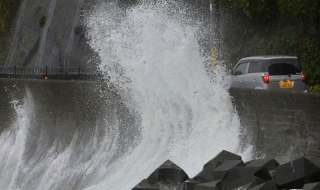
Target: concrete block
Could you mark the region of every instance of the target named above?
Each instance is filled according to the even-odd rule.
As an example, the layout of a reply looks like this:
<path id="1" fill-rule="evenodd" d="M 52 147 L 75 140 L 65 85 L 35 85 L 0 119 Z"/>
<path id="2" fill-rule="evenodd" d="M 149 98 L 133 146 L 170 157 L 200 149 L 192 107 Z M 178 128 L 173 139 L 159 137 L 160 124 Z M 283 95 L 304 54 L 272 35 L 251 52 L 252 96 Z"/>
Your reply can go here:
<path id="1" fill-rule="evenodd" d="M 244 167 L 245 165 L 242 160 L 228 160 L 226 161 L 222 164 L 212 171 L 212 172 L 214 179 L 218 180 L 222 180 L 224 178 L 228 171 L 229 171 L 235 167 L 242 167 L 240 166 Z"/>
<path id="2" fill-rule="evenodd" d="M 241 160 L 241 156 L 234 154 L 225 150 L 223 150 L 215 157 L 209 161 L 204 165 L 203 169 L 212 170 L 213 170 L 223 163 L 224 162 L 228 160 Z"/>
<path id="3" fill-rule="evenodd" d="M 314 182 L 316 183 L 309 183 L 304 185 L 302 189 L 303 190 L 320 190 L 320 183 L 318 182 Z"/>
<path id="4" fill-rule="evenodd" d="M 229 171 L 223 180 L 223 185 L 225 190 L 231 190 L 237 188 L 238 188 L 247 184 L 252 183 L 250 186 L 253 187 L 263 183 L 272 179 L 267 169 L 263 167 L 235 167 Z"/>
<path id="5" fill-rule="evenodd" d="M 235 188 L 231 189 L 232 190 L 245 190 L 251 187 L 253 183 L 247 183 L 249 184 L 245 184 Z"/>
<path id="6" fill-rule="evenodd" d="M 275 177 L 275 170 L 269 170 L 269 174 L 270 174 L 273 180 Z"/>
<path id="7" fill-rule="evenodd" d="M 139 184 L 135 186 L 132 190 L 160 190 L 159 186 L 157 185 L 159 184 L 152 184 L 154 185 L 149 184 L 147 180 L 145 179 L 143 180 L 139 183 Z"/>
<path id="8" fill-rule="evenodd" d="M 288 162 L 277 167 L 275 171 L 275 181 L 278 186 L 278 187 L 282 188 L 293 189 L 301 189 L 304 185 L 306 183 L 319 182 L 320 180 L 320 168 L 315 165 L 314 163 L 310 162 L 307 158 L 304 157 Z"/>
<path id="9" fill-rule="evenodd" d="M 221 181 L 214 181 L 210 182 L 198 184 L 195 185 L 193 190 L 222 190 L 222 185 Z"/>
<path id="10" fill-rule="evenodd" d="M 199 184 L 200 182 L 193 179 L 189 179 L 187 180 L 180 185 L 179 190 L 193 190 L 195 185 Z"/>
<path id="11" fill-rule="evenodd" d="M 259 185 L 249 188 L 248 190 L 278 190 L 278 188 L 273 180 L 272 180 L 265 182 Z"/>
<path id="12" fill-rule="evenodd" d="M 203 170 L 194 177 L 192 178 L 195 180 L 201 183 L 210 182 L 210 181 L 214 181 L 216 179 L 213 176 L 212 170 L 203 169 Z"/>
<path id="13" fill-rule="evenodd" d="M 264 167 L 268 170 L 270 171 L 271 170 L 275 170 L 278 165 L 279 167 L 279 163 L 276 160 L 272 158 L 273 159 L 259 159 L 253 160 L 247 163 L 246 166 L 247 167 Z"/>
<path id="14" fill-rule="evenodd" d="M 161 181 L 168 181 L 177 182 L 181 183 L 189 179 L 188 175 L 186 174 L 184 170 L 183 170 L 178 166 L 171 161 L 169 160 L 168 160 L 165 162 L 152 173 L 147 179 L 147 180 L 151 185 Z"/>

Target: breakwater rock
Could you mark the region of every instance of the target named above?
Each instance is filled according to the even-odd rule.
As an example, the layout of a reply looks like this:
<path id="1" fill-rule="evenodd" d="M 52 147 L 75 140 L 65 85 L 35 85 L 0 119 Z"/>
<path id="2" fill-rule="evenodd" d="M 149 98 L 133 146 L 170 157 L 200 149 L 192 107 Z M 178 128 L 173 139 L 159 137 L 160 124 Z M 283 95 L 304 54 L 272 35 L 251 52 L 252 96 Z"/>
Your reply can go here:
<path id="1" fill-rule="evenodd" d="M 258 159 L 247 162 L 243 162 L 240 156 L 224 150 L 215 157 L 206 163 L 201 171 L 191 179 L 179 166 L 168 160 L 156 169 L 148 178 L 143 180 L 131 190 L 236 190 L 240 189 L 255 190 L 268 190 L 291 189 L 315 190 L 320 189 L 320 167 L 305 157 L 299 158 L 286 163 L 280 164 L 274 159 Z"/>

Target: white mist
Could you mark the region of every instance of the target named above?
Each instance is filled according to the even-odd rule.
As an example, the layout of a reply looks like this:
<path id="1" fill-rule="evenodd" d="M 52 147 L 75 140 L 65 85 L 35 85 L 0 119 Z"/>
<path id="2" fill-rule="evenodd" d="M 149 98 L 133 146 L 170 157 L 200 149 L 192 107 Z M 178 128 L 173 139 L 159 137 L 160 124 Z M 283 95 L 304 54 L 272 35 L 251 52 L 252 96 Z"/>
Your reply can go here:
<path id="1" fill-rule="evenodd" d="M 19 189 L 21 181 L 19 179 L 24 171 L 23 172 L 24 162 L 23 155 L 26 148 L 26 144 L 29 133 L 29 130 L 32 126 L 32 122 L 34 118 L 34 112 L 33 99 L 32 95 L 28 89 L 26 89 L 26 97 L 22 100 L 14 100 L 11 102 L 16 112 L 16 120 L 12 125 L 10 129 L 3 132 L 0 137 L 0 174 L 0 187 L 11 190 L 15 189 Z"/>
<path id="2" fill-rule="evenodd" d="M 208 70 L 208 57 L 203 57 L 199 50 L 205 49 L 199 43 L 199 39 L 203 39 L 201 32 L 203 24 L 190 15 L 187 8 L 171 2 L 162 1 L 158 3 L 145 2 L 125 10 L 114 3 L 103 3 L 96 7 L 85 19 L 90 45 L 98 54 L 101 61 L 100 67 L 122 98 L 110 98 L 111 103 L 117 108 L 106 107 L 108 114 L 105 118 L 99 118 L 95 126 L 84 126 L 80 129 L 75 128 L 75 121 L 67 117 L 57 118 L 48 114 L 43 119 L 40 112 L 42 104 L 35 105 L 37 94 L 31 94 L 33 86 L 25 87 L 25 99 L 13 101 L 16 113 L 16 118 L 11 127 L 0 134 L 0 187 L 10 190 L 42 190 L 61 189 L 130 190 L 143 179 L 148 177 L 158 166 L 169 159 L 185 170 L 190 178 L 201 171 L 204 164 L 224 149 L 241 155 L 244 160 L 251 159 L 251 149 L 241 153 L 240 142 L 240 125 L 238 117 L 233 108 L 228 89 L 229 77 L 221 64 L 213 71 Z M 123 102 L 130 110 L 131 114 L 123 116 L 126 112 L 116 102 Z M 135 135 L 128 137 L 124 131 Z M 52 115 L 58 114 L 60 110 L 56 110 Z M 136 118 L 124 120 L 132 116 Z"/>
<path id="3" fill-rule="evenodd" d="M 240 153 L 240 122 L 234 111 L 228 91 L 228 78 L 223 66 L 218 66 L 212 77 L 207 70 L 208 58 L 201 55 L 197 36 L 202 23 L 187 17 L 185 9 L 165 1 L 159 3 L 152 3 L 144 2 L 125 11 L 117 8 L 116 4 L 108 3 L 97 6 L 87 19 L 88 35 L 91 47 L 98 53 L 101 60 L 100 70 L 105 71 L 111 83 L 117 88 L 128 107 L 134 112 L 139 113 L 142 139 L 139 145 L 129 154 L 119 159 L 108 168 L 108 176 L 100 183 L 88 189 L 131 189 L 167 159 L 171 160 L 181 167 L 192 177 L 202 170 L 203 165 L 221 151 L 226 150 L 236 153 Z M 248 159 L 251 155 L 250 151 L 242 154 Z"/>

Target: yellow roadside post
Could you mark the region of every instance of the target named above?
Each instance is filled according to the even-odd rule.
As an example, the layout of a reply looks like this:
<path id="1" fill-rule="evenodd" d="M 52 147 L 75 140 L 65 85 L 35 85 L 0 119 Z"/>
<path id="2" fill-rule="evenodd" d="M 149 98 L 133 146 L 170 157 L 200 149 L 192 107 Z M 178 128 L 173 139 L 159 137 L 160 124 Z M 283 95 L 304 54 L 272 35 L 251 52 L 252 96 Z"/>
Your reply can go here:
<path id="1" fill-rule="evenodd" d="M 215 71 L 217 65 L 220 58 L 219 52 L 220 48 L 220 22 L 220 0 L 210 0 L 210 28 L 211 32 L 210 39 L 210 43 L 212 43 L 212 45 L 210 51 L 210 59 L 211 57 L 210 65 L 213 71 L 214 69 Z"/>
<path id="2" fill-rule="evenodd" d="M 211 62 L 210 64 L 213 71 L 215 69 L 218 59 L 218 52 L 216 48 L 212 48 L 210 52 Z"/>

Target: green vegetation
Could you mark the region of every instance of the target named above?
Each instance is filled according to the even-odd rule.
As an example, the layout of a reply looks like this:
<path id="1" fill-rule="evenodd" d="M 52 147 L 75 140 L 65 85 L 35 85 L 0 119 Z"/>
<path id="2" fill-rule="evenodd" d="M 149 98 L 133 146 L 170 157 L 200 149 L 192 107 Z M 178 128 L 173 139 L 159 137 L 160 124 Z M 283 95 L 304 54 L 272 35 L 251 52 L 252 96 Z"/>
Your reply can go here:
<path id="1" fill-rule="evenodd" d="M 5 57 L 4 52 L 1 51 L 0 54 L 0 60 L 4 59 Z"/>
<path id="2" fill-rule="evenodd" d="M 39 20 L 39 24 L 41 28 L 45 25 L 46 21 L 46 16 L 42 16 Z"/>
<path id="3" fill-rule="evenodd" d="M 309 86 L 308 88 L 308 92 L 320 92 L 320 84 L 315 84 L 317 85 Z"/>
<path id="4" fill-rule="evenodd" d="M 222 15 L 225 18 L 221 24 L 222 28 L 223 48 L 229 55 L 225 55 L 234 65 L 240 57 L 255 55 L 277 54 L 294 55 L 299 57 L 302 68 L 307 77 L 308 90 L 312 92 L 320 92 L 320 14 L 320 0 L 297 0 L 293 1 L 283 0 L 241 0 L 237 1 L 229 0 L 220 0 Z"/>
<path id="5" fill-rule="evenodd" d="M 21 0 L 0 0 L 0 56 L 0 62 L 2 62 L 5 58 L 4 53 L 7 48 L 4 47 L 7 45 L 10 34 L 10 30 L 12 25 L 12 23 L 16 15 L 16 11 L 18 10 L 19 6 Z"/>

